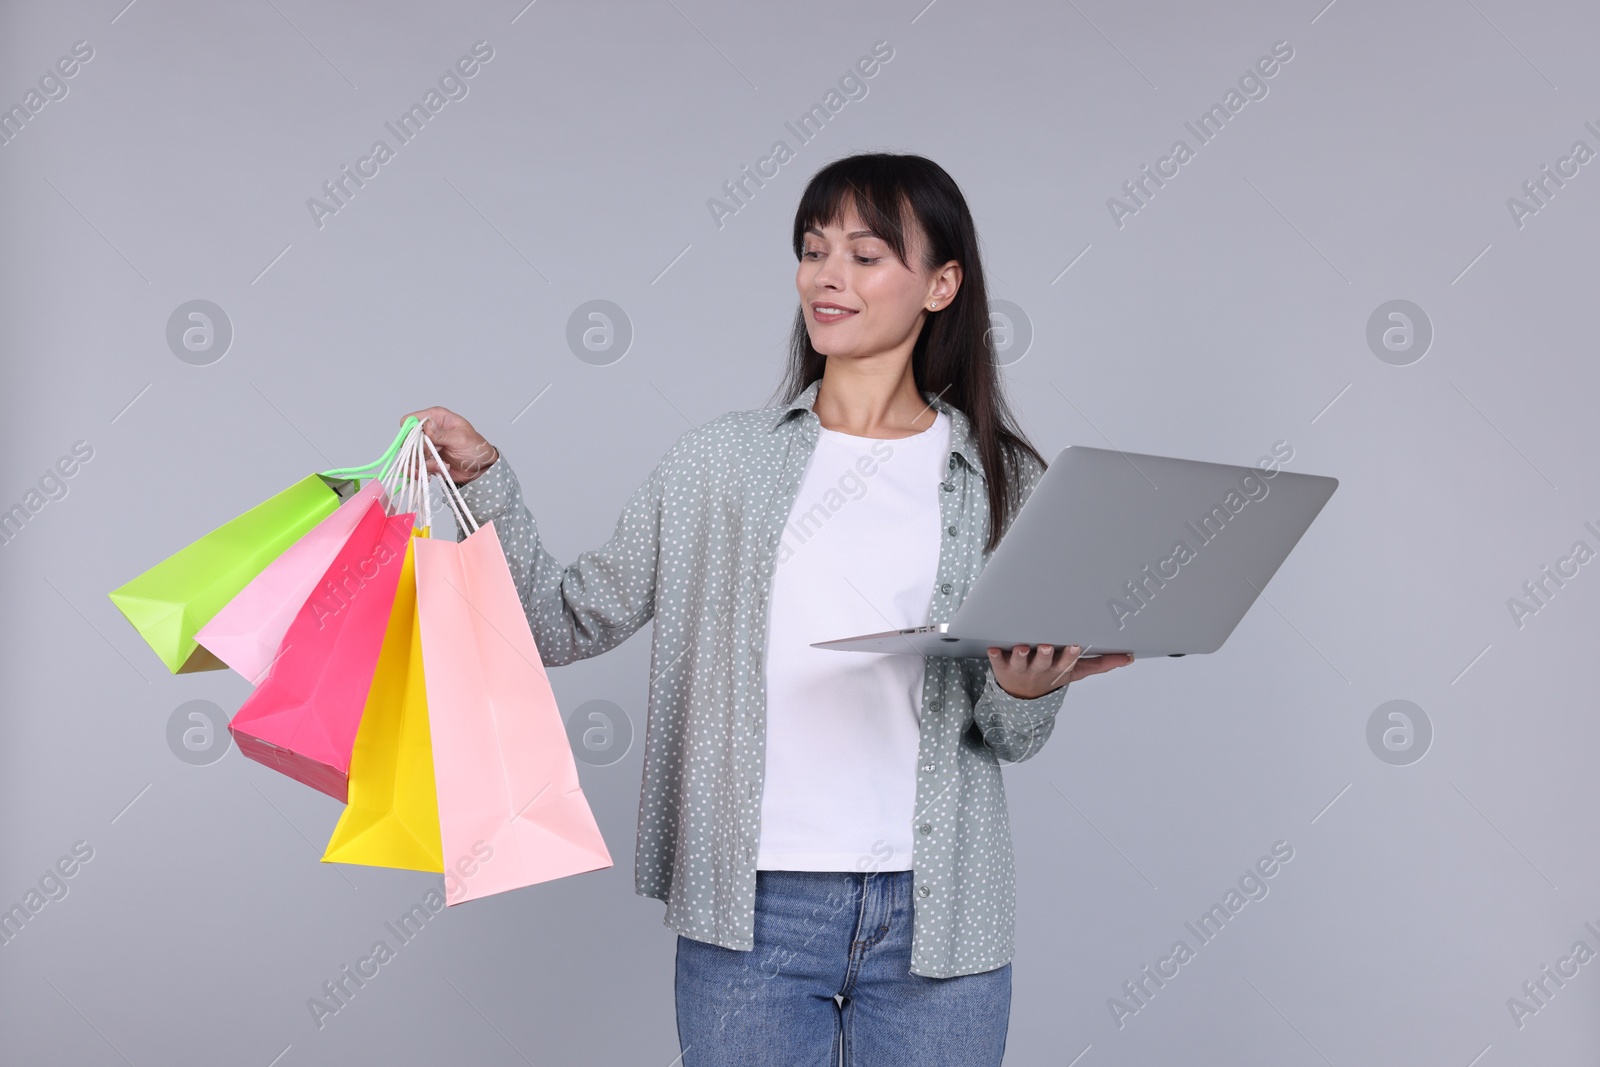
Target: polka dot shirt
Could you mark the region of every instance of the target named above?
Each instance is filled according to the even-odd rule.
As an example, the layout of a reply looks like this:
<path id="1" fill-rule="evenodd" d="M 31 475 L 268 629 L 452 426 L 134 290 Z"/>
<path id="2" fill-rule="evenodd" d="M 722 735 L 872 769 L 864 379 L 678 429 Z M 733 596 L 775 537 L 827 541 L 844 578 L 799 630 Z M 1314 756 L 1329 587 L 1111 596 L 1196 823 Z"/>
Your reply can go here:
<path id="1" fill-rule="evenodd" d="M 505 454 L 462 490 L 475 520 L 494 523 L 542 658 L 550 668 L 606 652 L 654 618 L 648 714 L 636 849 L 636 892 L 666 902 L 665 925 L 687 937 L 738 950 L 752 949 L 761 792 L 765 760 L 765 661 L 768 602 L 781 534 L 821 427 L 813 408 L 820 378 L 786 407 L 731 411 L 682 435 L 628 501 L 608 542 L 564 566 L 545 549 Z M 913 835 L 914 918 L 911 973 L 937 978 L 992 970 L 1013 957 L 1014 867 L 1001 764 L 1031 758 L 1050 736 L 1067 687 L 1028 700 L 999 688 L 987 658 L 929 657 L 924 674 Z M 947 478 L 940 483 L 941 546 L 929 622 L 948 622 L 990 556 L 981 551 L 989 526 L 985 476 L 966 414 L 930 392 L 924 398 L 951 418 Z M 1044 470 L 1025 454 L 1018 475 L 1024 500 Z"/>

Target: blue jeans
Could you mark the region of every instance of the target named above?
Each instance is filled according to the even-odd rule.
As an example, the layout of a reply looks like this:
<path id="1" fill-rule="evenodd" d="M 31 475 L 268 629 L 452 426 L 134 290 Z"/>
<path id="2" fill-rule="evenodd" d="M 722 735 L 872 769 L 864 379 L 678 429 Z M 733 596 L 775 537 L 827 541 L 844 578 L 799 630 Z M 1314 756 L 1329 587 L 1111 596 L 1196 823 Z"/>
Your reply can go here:
<path id="1" fill-rule="evenodd" d="M 675 975 L 676 1012 L 683 1067 L 884 1067 L 903 1064 L 921 1067 L 999 1067 L 1009 1021 L 1012 965 L 971 975 L 935 979 L 910 973 L 913 872 L 817 872 L 758 870 L 757 875 L 753 950 L 740 951 L 678 936 Z"/>

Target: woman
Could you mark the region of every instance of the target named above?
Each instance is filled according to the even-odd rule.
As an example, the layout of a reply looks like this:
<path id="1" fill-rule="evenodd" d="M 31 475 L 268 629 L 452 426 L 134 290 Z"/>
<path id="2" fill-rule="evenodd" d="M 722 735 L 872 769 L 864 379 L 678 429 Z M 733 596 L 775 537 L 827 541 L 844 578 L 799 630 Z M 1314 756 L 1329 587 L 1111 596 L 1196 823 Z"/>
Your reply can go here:
<path id="1" fill-rule="evenodd" d="M 478 522 L 494 521 L 546 666 L 557 666 L 613 648 L 654 617 L 650 698 L 636 857 L 636 892 L 666 901 L 666 924 L 678 932 L 675 989 L 684 1067 L 732 1064 L 1000 1064 L 1009 1016 L 1014 897 L 1012 856 L 1000 765 L 1032 757 L 1049 737 L 1068 682 L 1127 664 L 1129 655 L 1079 659 L 1078 647 L 989 648 L 988 660 L 816 650 L 814 641 L 949 620 L 1046 464 L 1010 421 L 988 342 L 988 302 L 972 219 L 959 189 L 941 167 L 917 155 L 867 154 L 839 160 L 816 174 L 804 193 L 793 224 L 799 299 L 783 406 L 730 412 L 682 435 L 627 504 L 610 541 L 565 568 L 544 549 L 507 460 L 462 418 L 438 406 L 418 411 Z"/>

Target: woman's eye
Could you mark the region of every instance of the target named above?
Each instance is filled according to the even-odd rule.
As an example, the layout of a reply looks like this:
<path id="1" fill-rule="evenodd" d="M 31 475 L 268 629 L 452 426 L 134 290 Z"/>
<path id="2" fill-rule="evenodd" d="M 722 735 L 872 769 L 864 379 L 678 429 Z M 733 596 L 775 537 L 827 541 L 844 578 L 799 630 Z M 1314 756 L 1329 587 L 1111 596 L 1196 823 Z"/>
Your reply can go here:
<path id="1" fill-rule="evenodd" d="M 854 257 L 864 265 L 871 265 L 879 262 L 881 257 L 867 257 L 858 255 Z M 801 255 L 803 259 L 819 256 L 823 254 L 820 250 L 808 250 Z"/>

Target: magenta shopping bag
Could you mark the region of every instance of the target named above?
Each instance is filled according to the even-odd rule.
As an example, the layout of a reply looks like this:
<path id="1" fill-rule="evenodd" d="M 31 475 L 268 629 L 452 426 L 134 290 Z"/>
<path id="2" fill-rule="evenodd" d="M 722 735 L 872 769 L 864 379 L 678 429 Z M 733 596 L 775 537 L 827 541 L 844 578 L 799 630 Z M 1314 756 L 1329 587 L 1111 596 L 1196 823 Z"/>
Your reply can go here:
<path id="1" fill-rule="evenodd" d="M 234 716 L 229 730 L 243 754 L 345 802 L 351 752 L 384 637 L 415 513 L 386 516 L 381 501 L 373 499 L 285 634 L 281 649 L 267 676 Z"/>

